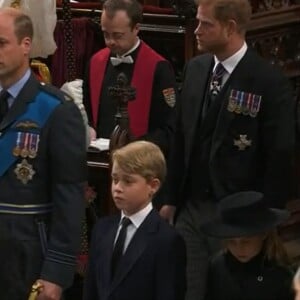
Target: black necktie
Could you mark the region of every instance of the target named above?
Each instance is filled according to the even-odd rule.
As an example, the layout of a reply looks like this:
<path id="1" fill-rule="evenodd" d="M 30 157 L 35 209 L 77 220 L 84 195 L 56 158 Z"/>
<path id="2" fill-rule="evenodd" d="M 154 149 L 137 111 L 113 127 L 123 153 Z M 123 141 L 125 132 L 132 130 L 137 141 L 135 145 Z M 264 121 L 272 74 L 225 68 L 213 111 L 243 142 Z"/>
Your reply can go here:
<path id="1" fill-rule="evenodd" d="M 213 73 L 210 84 L 210 94 L 212 98 L 214 98 L 217 96 L 221 89 L 222 85 L 222 78 L 226 71 L 224 67 L 221 63 L 218 63 Z M 211 99 L 213 100 L 215 99 Z"/>
<path id="2" fill-rule="evenodd" d="M 10 95 L 8 91 L 6 90 L 2 90 L 0 94 L 0 121 L 1 123 L 8 110 L 8 106 L 7 99 L 8 99 Z"/>
<path id="3" fill-rule="evenodd" d="M 112 270 L 112 279 L 116 272 L 119 262 L 123 254 L 125 240 L 126 240 L 127 231 L 127 227 L 132 223 L 130 219 L 125 217 L 124 216 L 121 222 L 121 226 L 122 226 L 115 244 L 112 256 L 111 267 L 112 267 L 111 272 Z"/>

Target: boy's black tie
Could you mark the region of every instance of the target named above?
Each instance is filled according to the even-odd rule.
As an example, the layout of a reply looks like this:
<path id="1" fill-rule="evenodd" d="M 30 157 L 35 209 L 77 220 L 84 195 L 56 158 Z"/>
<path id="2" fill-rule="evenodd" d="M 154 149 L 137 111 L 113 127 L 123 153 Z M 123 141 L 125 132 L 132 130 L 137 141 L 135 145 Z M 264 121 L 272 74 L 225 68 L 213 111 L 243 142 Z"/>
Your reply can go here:
<path id="1" fill-rule="evenodd" d="M 10 95 L 8 91 L 6 90 L 2 90 L 0 94 L 0 123 L 1 123 L 8 110 L 8 106 L 7 99 L 8 99 Z"/>
<path id="2" fill-rule="evenodd" d="M 130 219 L 125 217 L 122 218 L 121 224 L 122 226 L 116 241 L 113 252 L 112 257 L 111 265 L 112 269 L 111 268 L 112 277 L 112 279 L 118 267 L 119 262 L 123 254 L 125 240 L 126 240 L 127 231 L 127 227 L 132 223 Z"/>

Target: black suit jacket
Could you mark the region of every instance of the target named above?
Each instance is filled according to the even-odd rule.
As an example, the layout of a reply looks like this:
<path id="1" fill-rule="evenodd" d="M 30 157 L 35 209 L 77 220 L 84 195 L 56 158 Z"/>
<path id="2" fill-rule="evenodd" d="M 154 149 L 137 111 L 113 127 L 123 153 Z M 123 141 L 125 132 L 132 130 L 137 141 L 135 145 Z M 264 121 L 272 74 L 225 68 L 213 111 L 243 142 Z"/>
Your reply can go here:
<path id="1" fill-rule="evenodd" d="M 53 203 L 53 212 L 47 215 L 1 214 L 0 223 L 0 262 L 1 266 L 0 277 L 0 289 L 1 299 L 27 299 L 32 284 L 39 278 L 50 281 L 64 287 L 71 285 L 75 268 L 76 256 L 80 244 L 81 221 L 84 209 L 83 190 L 83 183 L 86 179 L 86 152 L 84 144 L 85 138 L 85 130 L 80 112 L 71 99 L 67 101 L 63 93 L 54 87 L 41 84 L 32 74 L 22 89 L 0 125 L 1 137 L 5 138 L 6 131 L 13 126 L 15 120 L 27 110 L 29 104 L 37 100 L 36 95 L 47 95 L 57 100 L 58 104 L 54 109 L 43 127 L 30 128 L 25 127 L 13 129 L 25 132 L 36 132 L 40 138 L 36 158 L 25 158 L 35 172 L 31 180 L 24 184 L 17 178 L 16 167 L 24 159 L 20 156 L 0 178 L 0 202 L 16 205 L 23 205 L 47 203 Z M 38 222 L 45 224 L 48 252 L 43 254 L 39 231 Z"/>
<path id="2" fill-rule="evenodd" d="M 91 245 L 88 270 L 85 283 L 84 296 L 84 300 L 110 300 L 114 299 L 123 300 L 183 300 L 185 292 L 185 246 L 183 240 L 175 230 L 163 220 L 154 209 L 149 214 L 134 235 L 120 263 L 118 271 L 111 282 L 111 260 L 113 249 L 114 241 L 120 218 L 119 216 L 104 218 L 97 223 L 94 230 Z"/>
<path id="3" fill-rule="evenodd" d="M 211 130 L 213 132 L 208 165 L 213 195 L 217 200 L 229 194 L 244 190 L 255 190 L 263 192 L 270 201 L 272 206 L 282 206 L 288 198 L 290 187 L 289 187 L 292 170 L 292 156 L 294 145 L 294 101 L 291 88 L 287 79 L 283 77 L 281 73 L 249 49 L 236 67 L 219 94 L 215 102 L 220 108 L 216 118 L 208 112 L 201 125 L 202 135 Z M 196 133 L 199 128 L 199 121 L 208 83 L 214 62 L 212 55 L 206 54 L 194 58 L 187 65 L 182 89 L 174 142 L 172 149 L 169 176 L 170 197 L 169 204 L 180 205 L 183 201 L 187 175 L 190 169 L 192 152 L 194 145 Z M 232 89 L 262 96 L 260 110 L 255 118 L 227 110 L 230 92 Z M 234 144 L 234 139 L 238 139 L 241 134 L 246 135 L 248 140 L 251 140 L 251 146 L 241 151 Z"/>

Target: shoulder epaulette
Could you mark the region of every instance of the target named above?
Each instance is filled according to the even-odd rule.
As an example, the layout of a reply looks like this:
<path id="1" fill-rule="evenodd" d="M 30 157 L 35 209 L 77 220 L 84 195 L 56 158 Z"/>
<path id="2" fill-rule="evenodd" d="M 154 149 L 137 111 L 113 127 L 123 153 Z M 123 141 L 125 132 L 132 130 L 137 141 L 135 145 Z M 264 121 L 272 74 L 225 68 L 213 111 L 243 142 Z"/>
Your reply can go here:
<path id="1" fill-rule="evenodd" d="M 50 84 L 48 84 L 44 82 L 40 82 L 40 88 L 45 92 L 56 97 L 57 98 L 62 101 L 73 101 L 72 97 L 71 97 L 67 94 L 62 91 L 56 87 Z"/>

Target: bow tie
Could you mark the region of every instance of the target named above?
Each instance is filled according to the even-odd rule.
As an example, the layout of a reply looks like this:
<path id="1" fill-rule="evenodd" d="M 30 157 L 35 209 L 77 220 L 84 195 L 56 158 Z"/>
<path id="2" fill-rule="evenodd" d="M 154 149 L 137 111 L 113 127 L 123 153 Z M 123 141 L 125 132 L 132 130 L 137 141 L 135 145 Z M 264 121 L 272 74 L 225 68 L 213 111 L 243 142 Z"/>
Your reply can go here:
<path id="1" fill-rule="evenodd" d="M 122 63 L 132 64 L 134 62 L 133 58 L 129 55 L 128 56 L 116 57 L 110 57 L 110 60 L 113 66 L 117 66 L 121 64 Z"/>

